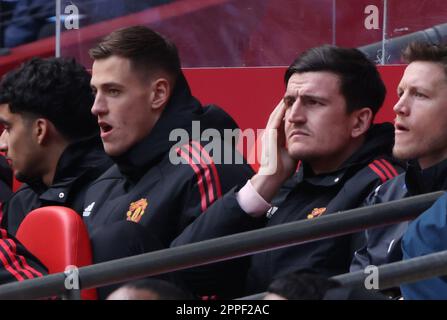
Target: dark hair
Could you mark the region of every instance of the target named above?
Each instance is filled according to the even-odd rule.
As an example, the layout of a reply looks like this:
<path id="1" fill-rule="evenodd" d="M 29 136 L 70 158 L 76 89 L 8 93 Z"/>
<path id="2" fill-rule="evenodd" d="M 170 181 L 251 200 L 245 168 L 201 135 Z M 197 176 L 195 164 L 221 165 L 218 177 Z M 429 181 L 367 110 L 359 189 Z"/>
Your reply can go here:
<path id="1" fill-rule="evenodd" d="M 193 295 L 183 290 L 171 283 L 167 281 L 158 279 L 150 278 L 139 280 L 127 283 L 123 287 L 136 289 L 141 290 L 149 291 L 153 293 L 157 296 L 157 300 L 192 300 L 194 299 Z"/>
<path id="2" fill-rule="evenodd" d="M 107 36 L 98 44 L 89 51 L 90 57 L 95 60 L 107 58 L 114 55 L 129 59 L 133 69 L 139 72 L 143 72 L 143 76 L 148 76 L 150 71 L 163 70 L 176 78 L 180 72 L 180 60 L 176 46 L 166 38 L 154 31 L 144 26 L 134 26 L 120 29 L 113 32 Z"/>
<path id="3" fill-rule="evenodd" d="M 58 58 L 43 59 L 39 58 L 35 58 L 23 64 L 20 68 L 10 72 L 4 76 L 0 84 L 0 104 L 8 104 L 10 112 L 20 114 L 25 117 L 42 117 L 50 120 L 62 136 L 69 141 L 81 139 L 93 135 L 99 131 L 96 118 L 90 112 L 94 99 L 90 85 L 91 76 L 84 68 L 73 60 L 69 60 Z"/>
<path id="4" fill-rule="evenodd" d="M 447 45 L 443 44 L 438 45 L 429 43 L 417 42 L 411 42 L 404 50 L 402 54 L 402 58 L 406 63 L 410 63 L 416 61 L 423 61 L 437 63 L 441 64 L 445 72 L 447 78 Z"/>
<path id="5" fill-rule="evenodd" d="M 325 71 L 332 72 L 340 77 L 341 83 L 340 90 L 346 101 L 348 113 L 364 107 L 369 107 L 375 115 L 380 108 L 384 101 L 386 93 L 386 88 L 374 63 L 367 58 L 361 51 L 353 48 L 342 48 L 334 46 L 325 45 L 319 47 L 313 48 L 303 53 L 290 65 L 285 74 L 285 83 L 287 84 L 291 76 L 296 73 Z"/>
<path id="6" fill-rule="evenodd" d="M 325 276 L 308 272 L 293 272 L 276 278 L 269 286 L 267 291 L 281 296 L 289 300 L 322 300 L 328 289 L 339 287 L 341 285 L 336 281 Z"/>

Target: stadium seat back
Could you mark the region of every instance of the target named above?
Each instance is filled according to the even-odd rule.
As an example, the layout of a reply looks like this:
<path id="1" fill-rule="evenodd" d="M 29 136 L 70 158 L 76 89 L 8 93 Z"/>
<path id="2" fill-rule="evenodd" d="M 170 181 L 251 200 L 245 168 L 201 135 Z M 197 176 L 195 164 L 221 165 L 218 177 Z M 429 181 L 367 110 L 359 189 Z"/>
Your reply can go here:
<path id="1" fill-rule="evenodd" d="M 49 206 L 36 209 L 29 213 L 22 222 L 17 233 L 17 239 L 48 268 L 49 274 L 53 273 L 64 272 L 67 266 L 72 265 L 79 267 L 92 264 L 92 253 L 91 246 L 88 234 L 82 218 L 73 210 L 69 208 L 56 206 Z M 97 299 L 97 294 L 95 289 L 82 290 L 81 295 L 82 299 Z"/>

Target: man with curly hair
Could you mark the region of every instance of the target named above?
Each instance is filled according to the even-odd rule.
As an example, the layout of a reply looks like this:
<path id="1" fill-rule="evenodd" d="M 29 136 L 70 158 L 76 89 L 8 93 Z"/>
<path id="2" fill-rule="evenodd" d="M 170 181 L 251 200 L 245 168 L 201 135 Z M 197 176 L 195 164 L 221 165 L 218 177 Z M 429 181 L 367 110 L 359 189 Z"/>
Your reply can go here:
<path id="1" fill-rule="evenodd" d="M 94 99 L 90 85 L 90 75 L 82 66 L 71 60 L 53 59 L 32 59 L 18 69 L 7 74 L 0 83 L 0 122 L 5 127 L 0 139 L 0 150 L 5 153 L 12 166 L 16 179 L 24 183 L 5 206 L 2 224 L 11 234 L 15 234 L 21 222 L 30 211 L 43 206 L 56 205 L 69 207 L 78 212 L 82 209 L 83 199 L 86 187 L 110 166 L 111 162 L 103 150 L 95 118 L 90 112 Z"/>

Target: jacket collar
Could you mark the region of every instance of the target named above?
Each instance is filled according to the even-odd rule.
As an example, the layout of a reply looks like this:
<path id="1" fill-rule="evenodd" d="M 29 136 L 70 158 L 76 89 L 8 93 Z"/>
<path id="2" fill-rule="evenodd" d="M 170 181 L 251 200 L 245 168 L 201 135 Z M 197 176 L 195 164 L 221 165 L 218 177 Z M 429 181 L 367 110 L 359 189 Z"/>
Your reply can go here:
<path id="1" fill-rule="evenodd" d="M 447 159 L 446 159 L 431 167 L 425 169 L 421 169 L 417 161 L 413 160 L 408 162 L 407 170 L 405 176 L 405 181 L 408 192 L 410 195 L 414 195 L 438 191 L 443 190 L 447 190 Z"/>
<path id="2" fill-rule="evenodd" d="M 45 185 L 41 179 L 37 179 L 32 181 L 27 182 L 28 186 L 35 192 L 40 195 L 40 198 L 49 200 L 60 199 L 61 203 L 65 202 L 67 196 L 73 184 L 85 174 L 93 170 L 101 170 L 109 167 L 112 163 L 111 159 L 105 154 L 100 137 L 96 135 L 72 143 L 64 150 L 58 162 L 55 173 L 52 185 L 49 187 Z"/>
<path id="3" fill-rule="evenodd" d="M 320 186 L 332 186 L 342 182 L 348 179 L 360 169 L 378 157 L 386 155 L 391 155 L 392 149 L 394 142 L 394 126 L 390 123 L 384 123 L 380 124 L 375 124 L 368 130 L 365 141 L 362 146 L 349 157 L 340 167 L 340 168 L 332 172 L 318 175 L 314 174 L 310 166 L 305 161 L 295 176 L 296 184 L 305 181 L 313 185 Z"/>

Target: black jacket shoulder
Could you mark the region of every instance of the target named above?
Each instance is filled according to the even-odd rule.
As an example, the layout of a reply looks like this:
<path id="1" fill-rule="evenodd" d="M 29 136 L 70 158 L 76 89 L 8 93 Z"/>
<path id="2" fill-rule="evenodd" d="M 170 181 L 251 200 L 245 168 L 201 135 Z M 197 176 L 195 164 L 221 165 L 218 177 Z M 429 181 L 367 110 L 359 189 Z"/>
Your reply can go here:
<path id="1" fill-rule="evenodd" d="M 422 170 L 415 161 L 410 161 L 406 172 L 387 182 L 375 190 L 365 201 L 365 205 L 372 205 L 394 200 L 398 200 L 408 196 L 422 194 L 442 190 L 447 190 L 447 181 L 445 177 L 447 173 L 447 160 L 444 160 L 429 168 Z M 401 260 L 402 256 L 401 245 L 401 240 L 410 222 L 406 221 L 401 223 L 380 227 L 367 229 L 364 233 L 365 245 L 357 251 L 355 253 L 350 269 L 352 271 L 362 270 L 369 265 L 380 265 Z"/>
<path id="2" fill-rule="evenodd" d="M 91 183 L 112 165 L 112 161 L 105 153 L 102 146 L 102 143 L 98 137 L 93 137 L 73 143 L 66 148 L 58 162 L 52 186 L 47 186 L 40 180 L 31 181 L 27 183 L 23 183 L 19 190 L 15 193 L 7 203 L 5 207 L 5 214 L 2 223 L 11 234 L 15 235 L 20 224 L 27 214 L 33 210 L 44 206 L 55 205 L 69 207 L 80 213 L 83 206 L 83 200 L 86 190 Z"/>

